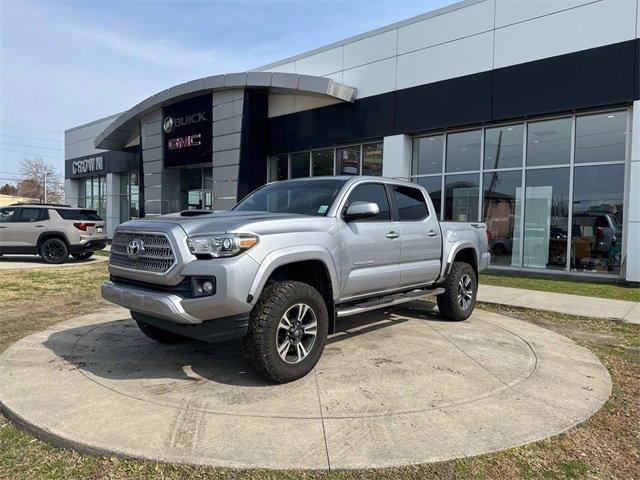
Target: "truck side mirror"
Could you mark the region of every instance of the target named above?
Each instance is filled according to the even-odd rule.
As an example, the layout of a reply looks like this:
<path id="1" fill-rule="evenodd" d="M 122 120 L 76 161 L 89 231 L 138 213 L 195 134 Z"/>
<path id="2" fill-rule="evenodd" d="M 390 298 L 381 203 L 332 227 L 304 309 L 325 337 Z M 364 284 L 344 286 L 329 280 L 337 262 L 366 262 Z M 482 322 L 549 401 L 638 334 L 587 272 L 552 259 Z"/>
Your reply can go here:
<path id="1" fill-rule="evenodd" d="M 380 213 L 379 207 L 377 203 L 371 202 L 356 201 L 349 205 L 346 212 L 344 216 L 345 221 L 349 222 L 374 217 Z"/>

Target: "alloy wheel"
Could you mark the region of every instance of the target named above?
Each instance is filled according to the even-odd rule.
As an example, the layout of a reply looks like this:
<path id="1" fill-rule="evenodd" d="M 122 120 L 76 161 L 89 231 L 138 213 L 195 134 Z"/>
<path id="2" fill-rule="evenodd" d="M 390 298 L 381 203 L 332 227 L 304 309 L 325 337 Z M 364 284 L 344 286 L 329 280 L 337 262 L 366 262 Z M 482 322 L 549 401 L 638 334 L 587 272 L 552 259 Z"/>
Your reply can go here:
<path id="1" fill-rule="evenodd" d="M 49 242 L 45 247 L 43 253 L 47 260 L 54 262 L 60 259 L 63 255 L 63 247 L 60 243 L 56 242 Z"/>
<path id="2" fill-rule="evenodd" d="M 286 363 L 293 364 L 297 364 L 306 358 L 312 350 L 316 340 L 318 327 L 316 315 L 312 307 L 303 303 L 298 303 L 288 308 L 281 318 L 276 331 L 276 347 L 279 355 Z"/>
<path id="3" fill-rule="evenodd" d="M 461 309 L 466 311 L 471 305 L 473 300 L 473 292 L 472 281 L 470 275 L 464 274 L 460 279 L 458 286 L 458 290 L 457 299 L 459 305 Z"/>

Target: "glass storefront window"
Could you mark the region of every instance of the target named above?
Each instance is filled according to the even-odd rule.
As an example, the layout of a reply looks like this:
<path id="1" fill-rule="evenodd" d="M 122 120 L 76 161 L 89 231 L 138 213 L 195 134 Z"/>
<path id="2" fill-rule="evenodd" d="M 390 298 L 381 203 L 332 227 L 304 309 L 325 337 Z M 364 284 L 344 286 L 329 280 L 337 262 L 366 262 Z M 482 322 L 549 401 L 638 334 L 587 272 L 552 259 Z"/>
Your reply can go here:
<path id="1" fill-rule="evenodd" d="M 320 150 L 312 152 L 313 168 L 312 176 L 319 176 L 334 175 L 334 153 L 333 149 L 328 149 L 326 150 Z"/>
<path id="2" fill-rule="evenodd" d="M 626 156 L 626 145 L 627 111 L 619 111 L 600 114 L 579 116 L 576 119 L 576 130 L 575 163 L 603 162 L 624 161 Z"/>
<path id="3" fill-rule="evenodd" d="M 382 176 L 383 154 L 383 143 L 376 143 L 374 144 L 369 144 L 363 145 L 363 156 L 362 175 Z"/>
<path id="4" fill-rule="evenodd" d="M 435 174 L 442 172 L 442 165 L 444 150 L 444 135 L 431 136 L 413 139 L 413 161 L 412 172 L 414 175 Z"/>
<path id="5" fill-rule="evenodd" d="M 180 208 L 185 210 L 188 209 L 213 209 L 212 189 L 213 185 L 212 170 L 211 166 L 204 167 L 181 169 L 181 182 L 180 186 L 181 196 Z"/>
<path id="6" fill-rule="evenodd" d="M 288 177 L 288 155 L 286 154 L 270 157 L 269 170 L 269 176 L 268 181 L 275 181 L 286 180 Z"/>
<path id="7" fill-rule="evenodd" d="M 619 272 L 621 261 L 623 230 L 622 216 L 624 199 L 624 164 L 581 167 L 574 169 L 574 180 L 572 228 L 571 269 L 590 272 Z"/>
<path id="8" fill-rule="evenodd" d="M 528 124 L 527 154 L 527 166 L 540 166 L 568 164 L 570 162 L 571 150 L 571 118 L 563 118 L 559 119 L 533 122 Z"/>
<path id="9" fill-rule="evenodd" d="M 478 221 L 479 197 L 479 174 L 463 174 L 461 175 L 449 175 L 445 177 L 445 221 L 471 222 Z"/>
<path id="10" fill-rule="evenodd" d="M 485 129 L 484 158 L 484 169 L 490 169 L 522 167 L 523 150 L 524 124 L 518 124 Z"/>
<path id="11" fill-rule="evenodd" d="M 442 186 L 442 176 L 433 176 L 431 177 L 420 177 L 415 179 L 417 183 L 426 189 L 434 205 L 435 212 L 439 220 L 441 217 L 441 208 Z"/>
<path id="12" fill-rule="evenodd" d="M 340 175 L 360 175 L 360 145 L 355 147 L 347 147 L 336 149 L 336 156 L 338 163 L 340 166 Z"/>
<path id="13" fill-rule="evenodd" d="M 429 193 L 437 210 L 442 206 L 444 221 L 477 221 L 476 207 L 482 202 L 481 220 L 487 222 L 493 265 L 518 268 L 545 268 L 596 273 L 619 273 L 624 259 L 622 216 L 624 197 L 625 162 L 627 158 L 628 110 L 615 110 L 485 127 L 478 130 L 436 134 L 413 138 L 412 181 L 422 185 Z M 475 161 L 478 135 L 484 142 L 479 161 Z M 445 158 L 444 192 L 441 158 Z M 466 169 L 468 173 L 452 174 Z M 481 178 L 482 192 L 478 188 Z"/>
<path id="14" fill-rule="evenodd" d="M 569 168 L 555 168 L 551 169 L 543 169 L 527 170 L 526 175 L 523 266 L 531 268 L 566 268 L 567 252 L 569 196 Z M 516 222 L 519 222 L 519 212 L 516 210 Z M 514 250 L 519 251 L 514 244 Z"/>
<path id="15" fill-rule="evenodd" d="M 306 177 L 310 176 L 309 156 L 309 152 L 290 154 L 291 168 L 291 178 L 295 178 Z"/>
<path id="16" fill-rule="evenodd" d="M 490 235 L 490 247 L 492 264 L 507 266 L 519 266 L 520 262 L 519 256 L 513 256 L 515 242 L 519 244 L 520 239 L 519 232 L 520 224 L 515 222 L 520 213 L 522 182 L 522 171 L 498 171 L 489 173 L 484 173 L 483 182 L 484 197 L 483 204 L 483 217 Z M 519 252 L 519 245 L 514 251 Z"/>
<path id="17" fill-rule="evenodd" d="M 120 183 L 120 194 L 118 198 L 119 202 L 119 214 L 120 222 L 124 222 L 140 216 L 139 207 L 139 190 L 138 173 L 136 172 L 121 174 L 119 179 Z"/>
<path id="18" fill-rule="evenodd" d="M 80 194 L 78 200 L 78 204 L 86 208 L 96 210 L 100 216 L 104 219 L 106 218 L 106 176 L 101 176 L 97 177 L 91 177 L 80 180 L 81 184 L 79 190 Z"/>
<path id="19" fill-rule="evenodd" d="M 469 171 L 479 170 L 481 157 L 481 130 L 471 131 L 447 134 L 446 168 L 446 172 Z"/>

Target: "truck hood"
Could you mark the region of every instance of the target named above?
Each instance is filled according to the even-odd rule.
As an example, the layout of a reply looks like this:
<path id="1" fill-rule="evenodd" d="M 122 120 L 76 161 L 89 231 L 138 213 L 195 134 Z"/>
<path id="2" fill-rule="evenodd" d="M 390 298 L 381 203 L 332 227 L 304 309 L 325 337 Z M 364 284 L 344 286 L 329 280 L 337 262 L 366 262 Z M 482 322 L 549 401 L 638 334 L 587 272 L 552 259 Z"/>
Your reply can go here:
<path id="1" fill-rule="evenodd" d="M 189 236 L 201 234 L 220 233 L 240 229 L 245 225 L 256 222 L 301 218 L 307 218 L 303 215 L 271 213 L 265 212 L 253 212 L 245 211 L 241 212 L 227 211 L 214 211 L 210 213 L 200 213 L 193 215 L 183 215 L 179 213 L 158 216 L 147 219 L 138 219 L 127 222 L 121 225 L 122 228 L 126 228 L 145 229 L 145 224 L 150 228 L 159 223 L 164 224 L 168 224 L 179 225 Z"/>

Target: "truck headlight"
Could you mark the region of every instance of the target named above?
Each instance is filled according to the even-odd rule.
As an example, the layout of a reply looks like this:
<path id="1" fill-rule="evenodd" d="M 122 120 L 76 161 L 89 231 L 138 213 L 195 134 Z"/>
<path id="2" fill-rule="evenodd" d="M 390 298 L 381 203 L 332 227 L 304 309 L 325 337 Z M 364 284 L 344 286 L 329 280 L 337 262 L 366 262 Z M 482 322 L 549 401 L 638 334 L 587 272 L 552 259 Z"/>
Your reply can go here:
<path id="1" fill-rule="evenodd" d="M 234 256 L 252 247 L 258 243 L 259 237 L 256 235 L 245 233 L 227 233 L 223 234 L 217 234 L 191 237 L 187 238 L 187 244 L 190 252 L 198 257 L 229 257 Z"/>

